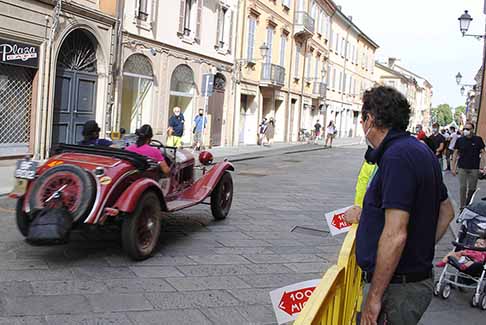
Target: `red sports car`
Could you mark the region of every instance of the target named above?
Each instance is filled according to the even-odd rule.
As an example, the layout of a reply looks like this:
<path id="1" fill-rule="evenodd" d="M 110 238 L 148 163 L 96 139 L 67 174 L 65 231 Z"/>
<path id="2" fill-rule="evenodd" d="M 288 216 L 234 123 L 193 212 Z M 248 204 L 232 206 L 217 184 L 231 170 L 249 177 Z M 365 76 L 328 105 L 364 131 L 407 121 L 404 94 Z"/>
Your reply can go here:
<path id="1" fill-rule="evenodd" d="M 19 230 L 31 244 L 56 244 L 68 242 L 70 230 L 85 225 L 121 225 L 122 247 L 130 257 L 136 260 L 144 259 L 150 256 L 157 244 L 161 229 L 161 211 L 170 212 L 179 210 L 203 203 L 209 197 L 212 214 L 217 221 L 226 218 L 231 207 L 233 195 L 233 183 L 230 171 L 234 171 L 233 165 L 226 161 L 213 164 L 212 155 L 206 151 L 200 154 L 199 159 L 201 164 L 196 167 L 195 158 L 189 151 L 165 146 L 154 140 L 151 145 L 163 151 L 164 156 L 170 167 L 170 176 L 163 176 L 158 164 L 146 157 L 122 149 L 93 146 L 69 145 L 61 144 L 54 147 L 49 160 L 39 167 L 35 161 L 23 160 L 18 162 L 15 174 L 17 184 L 10 197 L 17 198 L 16 219 Z M 196 172 L 202 176 L 195 180 Z"/>

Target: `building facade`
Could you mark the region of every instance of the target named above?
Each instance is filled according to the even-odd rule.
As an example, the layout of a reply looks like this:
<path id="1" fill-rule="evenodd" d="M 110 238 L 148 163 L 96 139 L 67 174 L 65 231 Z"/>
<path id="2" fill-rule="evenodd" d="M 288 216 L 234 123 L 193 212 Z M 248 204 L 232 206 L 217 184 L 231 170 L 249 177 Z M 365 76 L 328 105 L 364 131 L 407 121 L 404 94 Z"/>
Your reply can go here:
<path id="1" fill-rule="evenodd" d="M 400 62 L 395 58 L 389 58 L 386 63 L 375 62 L 376 78 L 377 83 L 395 88 L 401 92 L 407 99 L 411 106 L 411 113 L 409 125 L 409 129 L 413 130 L 417 124 L 421 124 L 426 129 L 430 128 L 433 122 L 431 116 L 433 89 L 432 85 L 424 78 L 398 64 Z"/>
<path id="2" fill-rule="evenodd" d="M 81 127 L 87 119 L 97 119 L 103 127 L 110 105 L 112 89 L 112 54 L 114 38 L 116 0 L 76 0 L 68 1 L 0 0 L 0 9 L 9 15 L 0 15 L 0 90 L 0 156 L 4 157 L 31 154 L 40 159 L 47 155 L 51 144 L 59 142 L 75 143 L 81 139 Z"/>
<path id="3" fill-rule="evenodd" d="M 233 76 L 235 34 L 237 1 L 233 0 L 179 0 L 165 6 L 163 1 L 149 0 L 125 0 L 123 16 L 122 46 L 117 84 L 117 96 L 116 111 L 113 117 L 114 131 L 122 128 L 132 133 L 140 126 L 147 123 L 152 125 L 157 138 L 165 142 L 168 122 L 174 107 L 180 107 L 185 119 L 184 145 L 190 145 L 192 141 L 193 120 L 200 108 L 207 110 L 208 124 L 206 132 L 206 141 L 212 146 L 222 146 L 232 142 L 234 119 L 234 108 L 232 80 Z M 214 85 L 214 92 L 206 99 L 203 92 L 205 86 L 204 75 L 211 75 L 206 80 Z"/>

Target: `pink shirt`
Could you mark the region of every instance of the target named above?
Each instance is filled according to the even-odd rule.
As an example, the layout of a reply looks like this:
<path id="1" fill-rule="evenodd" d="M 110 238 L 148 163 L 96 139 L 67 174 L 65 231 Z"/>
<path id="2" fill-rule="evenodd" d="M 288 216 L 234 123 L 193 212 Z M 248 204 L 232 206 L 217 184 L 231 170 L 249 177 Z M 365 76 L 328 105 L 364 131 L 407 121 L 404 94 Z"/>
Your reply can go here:
<path id="1" fill-rule="evenodd" d="M 164 158 L 160 150 L 147 144 L 145 144 L 139 147 L 137 147 L 135 143 L 126 148 L 125 150 L 139 154 L 150 158 L 157 162 L 165 161 L 164 160 Z"/>
<path id="2" fill-rule="evenodd" d="M 476 262 L 481 263 L 485 263 L 486 261 L 486 252 L 475 251 L 471 250 L 465 250 L 460 252 L 462 256 L 467 256 L 471 258 Z"/>

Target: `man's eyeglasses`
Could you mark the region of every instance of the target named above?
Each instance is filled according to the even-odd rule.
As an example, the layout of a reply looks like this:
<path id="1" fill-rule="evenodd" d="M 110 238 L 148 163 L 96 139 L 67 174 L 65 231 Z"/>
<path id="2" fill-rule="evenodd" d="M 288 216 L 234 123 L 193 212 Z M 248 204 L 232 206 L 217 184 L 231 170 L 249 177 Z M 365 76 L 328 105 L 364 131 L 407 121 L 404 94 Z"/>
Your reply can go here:
<path id="1" fill-rule="evenodd" d="M 473 129 L 469 128 L 464 128 L 463 130 L 471 131 Z"/>

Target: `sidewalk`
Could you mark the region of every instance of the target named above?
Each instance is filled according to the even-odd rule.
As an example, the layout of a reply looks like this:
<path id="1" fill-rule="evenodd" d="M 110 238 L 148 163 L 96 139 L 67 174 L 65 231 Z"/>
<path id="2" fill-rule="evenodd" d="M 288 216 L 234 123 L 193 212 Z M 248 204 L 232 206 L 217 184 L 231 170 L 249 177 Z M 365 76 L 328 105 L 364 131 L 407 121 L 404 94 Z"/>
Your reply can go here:
<path id="1" fill-rule="evenodd" d="M 245 159 L 260 158 L 272 154 L 279 154 L 284 152 L 302 150 L 313 150 L 324 149 L 322 140 L 318 145 L 302 143 L 277 143 L 270 146 L 244 145 L 236 147 L 231 146 L 214 148 L 210 150 L 218 161 L 219 160 L 232 157 L 234 159 Z M 0 161 L 0 197 L 8 194 L 13 189 L 14 181 L 13 177 L 16 161 L 17 160 L 6 160 L 4 161 Z M 362 138 L 344 138 L 342 139 L 335 139 L 332 147 L 339 147 L 359 144 Z"/>

